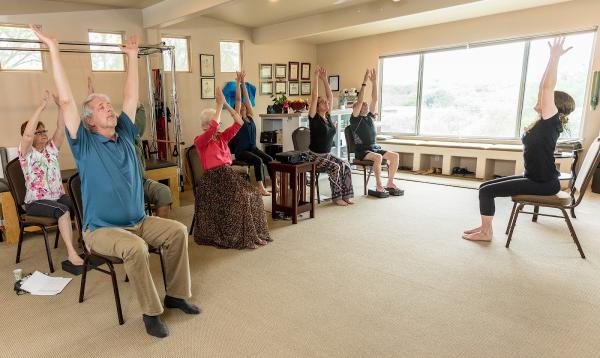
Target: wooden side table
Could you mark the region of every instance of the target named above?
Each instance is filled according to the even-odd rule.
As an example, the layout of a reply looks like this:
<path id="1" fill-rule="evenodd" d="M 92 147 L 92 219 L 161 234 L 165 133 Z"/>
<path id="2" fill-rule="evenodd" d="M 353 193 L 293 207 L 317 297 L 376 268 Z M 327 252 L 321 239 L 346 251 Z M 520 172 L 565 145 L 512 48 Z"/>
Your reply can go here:
<path id="1" fill-rule="evenodd" d="M 297 225 L 297 216 L 301 213 L 310 211 L 310 218 L 315 218 L 315 191 L 316 169 L 316 162 L 308 162 L 297 164 L 285 164 L 280 162 L 274 161 L 271 166 L 275 182 L 279 181 L 279 185 L 275 185 L 272 195 L 272 217 L 277 218 L 277 212 L 281 212 L 292 216 L 292 223 Z M 306 197 L 307 189 L 306 191 L 307 183 L 310 187 L 308 201 Z M 308 173 L 310 173 L 310 179 L 306 178 Z"/>

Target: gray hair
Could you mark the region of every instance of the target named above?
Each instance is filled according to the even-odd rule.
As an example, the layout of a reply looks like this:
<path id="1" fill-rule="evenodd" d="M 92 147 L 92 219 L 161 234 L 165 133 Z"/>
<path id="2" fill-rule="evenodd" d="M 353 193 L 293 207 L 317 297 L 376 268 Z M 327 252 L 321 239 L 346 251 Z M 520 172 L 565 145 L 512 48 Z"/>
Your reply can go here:
<path id="1" fill-rule="evenodd" d="M 201 128 L 204 128 L 208 126 L 210 122 L 215 116 L 216 112 L 215 109 L 209 108 L 210 109 L 205 109 L 201 112 L 200 116 L 200 120 Z"/>
<path id="2" fill-rule="evenodd" d="M 83 122 L 87 126 L 86 120 L 91 117 L 93 113 L 93 109 L 91 108 L 90 104 L 94 99 L 99 98 L 104 100 L 108 102 L 110 102 L 110 100 L 108 96 L 104 94 L 97 93 L 93 93 L 89 95 L 88 95 L 83 102 L 82 107 L 81 118 Z"/>

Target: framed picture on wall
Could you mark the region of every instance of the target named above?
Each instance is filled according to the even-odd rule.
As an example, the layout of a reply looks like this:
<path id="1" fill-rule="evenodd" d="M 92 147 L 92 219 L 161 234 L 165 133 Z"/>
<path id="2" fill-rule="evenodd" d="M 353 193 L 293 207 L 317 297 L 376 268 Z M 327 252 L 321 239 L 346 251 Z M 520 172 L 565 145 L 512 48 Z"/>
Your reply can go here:
<path id="1" fill-rule="evenodd" d="M 289 82 L 288 87 L 288 95 L 291 96 L 299 96 L 300 94 L 300 83 L 298 82 Z"/>
<path id="2" fill-rule="evenodd" d="M 215 78 L 201 78 L 201 98 L 204 99 L 215 99 Z"/>
<path id="3" fill-rule="evenodd" d="M 278 79 L 286 79 L 287 75 L 287 65 L 283 64 L 275 64 L 275 78 Z"/>
<path id="4" fill-rule="evenodd" d="M 287 82 L 285 81 L 276 81 L 275 84 L 275 93 L 278 94 L 286 94 L 287 90 Z"/>
<path id="5" fill-rule="evenodd" d="M 206 54 L 200 54 L 200 71 L 201 77 L 214 77 L 215 75 L 214 60 L 214 55 Z"/>
<path id="6" fill-rule="evenodd" d="M 301 82 L 301 95 L 310 95 L 311 93 L 311 82 Z"/>
<path id="7" fill-rule="evenodd" d="M 288 77 L 289 81 L 298 81 L 299 79 L 299 62 L 289 62 L 288 67 Z"/>
<path id="8" fill-rule="evenodd" d="M 310 74 L 311 68 L 311 64 L 309 63 L 302 63 L 301 66 L 301 80 L 310 80 L 311 76 L 311 72 Z"/>
<path id="9" fill-rule="evenodd" d="M 268 81 L 264 82 L 260 82 L 260 94 L 263 95 L 272 95 L 273 93 L 273 82 L 271 81 Z"/>
<path id="10" fill-rule="evenodd" d="M 329 76 L 328 79 L 329 84 L 332 91 L 339 91 L 339 75 L 331 75 L 333 76 Z"/>
<path id="11" fill-rule="evenodd" d="M 259 64 L 259 79 L 263 80 L 264 79 L 269 79 L 269 80 L 273 78 L 273 68 L 272 64 Z"/>

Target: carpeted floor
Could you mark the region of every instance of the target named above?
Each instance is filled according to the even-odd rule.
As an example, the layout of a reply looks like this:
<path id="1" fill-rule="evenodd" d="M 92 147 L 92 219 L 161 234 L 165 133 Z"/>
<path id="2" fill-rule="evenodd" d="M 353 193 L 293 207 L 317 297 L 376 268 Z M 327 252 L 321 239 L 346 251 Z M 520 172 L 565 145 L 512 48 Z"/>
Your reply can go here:
<path id="1" fill-rule="evenodd" d="M 406 197 L 377 199 L 357 195 L 355 206 L 338 208 L 327 202 L 320 205 L 314 219 L 302 219 L 297 226 L 287 221 L 270 222 L 275 243 L 254 251 L 221 250 L 190 243 L 190 254 L 194 300 L 203 310 L 202 315 L 193 317 L 171 310 L 163 316 L 170 329 L 170 337 L 161 340 L 146 336 L 134 292 L 128 283 L 119 281 L 126 323 L 119 327 L 109 277 L 94 271 L 90 273 L 85 303 L 77 303 L 80 278 L 75 278 L 59 296 L 17 296 L 12 290 L 15 248 L 0 244 L 1 357 L 304 357 L 597 357 L 600 350 L 600 240 L 600 195 L 590 194 L 579 208 L 574 224 L 588 258 L 582 261 L 561 219 L 542 218 L 536 224 L 522 216 L 510 249 L 504 248 L 504 229 L 510 209 L 509 199 L 498 199 L 494 242 L 482 245 L 460 239 L 461 231 L 478 223 L 477 190 L 403 181 Z M 26 272 L 48 269 L 41 240 L 26 240 L 20 267 Z M 187 224 L 191 223 L 192 205 L 174 210 L 176 218 Z M 161 295 L 163 291 L 158 260 L 153 254 L 150 261 Z M 53 252 L 56 266 L 64 257 L 63 246 Z M 361 176 L 354 176 L 356 194 L 362 193 Z M 56 276 L 70 276 L 58 269 Z"/>

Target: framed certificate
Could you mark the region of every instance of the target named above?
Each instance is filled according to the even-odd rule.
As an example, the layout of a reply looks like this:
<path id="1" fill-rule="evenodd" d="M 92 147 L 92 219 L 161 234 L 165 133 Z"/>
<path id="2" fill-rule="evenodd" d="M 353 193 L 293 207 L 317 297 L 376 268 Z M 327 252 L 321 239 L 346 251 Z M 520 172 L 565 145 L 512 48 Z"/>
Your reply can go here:
<path id="1" fill-rule="evenodd" d="M 288 95 L 291 96 L 299 96 L 300 94 L 300 83 L 298 82 L 289 82 L 288 87 Z"/>
<path id="2" fill-rule="evenodd" d="M 311 82 L 301 82 L 301 95 L 310 95 L 311 93 Z"/>
<path id="3" fill-rule="evenodd" d="M 288 67 L 288 80 L 291 81 L 298 81 L 299 79 L 299 62 L 289 62 Z"/>
<path id="4" fill-rule="evenodd" d="M 311 68 L 311 64 L 309 63 L 302 63 L 301 66 L 301 80 L 310 80 L 311 76 L 311 72 L 310 74 Z"/>
<path id="5" fill-rule="evenodd" d="M 339 91 L 339 75 L 332 75 L 334 76 L 329 76 L 328 79 L 329 84 L 332 91 Z"/>
<path id="6" fill-rule="evenodd" d="M 287 75 L 287 65 L 283 64 L 275 64 L 275 78 L 278 79 L 286 79 Z"/>
<path id="7" fill-rule="evenodd" d="M 272 95 L 273 93 L 273 82 L 271 81 L 268 81 L 264 82 L 260 82 L 260 94 L 263 95 Z"/>
<path id="8" fill-rule="evenodd" d="M 287 82 L 285 81 L 276 81 L 275 84 L 275 94 L 286 94 L 287 90 Z"/>
<path id="9" fill-rule="evenodd" d="M 264 79 L 268 79 L 269 80 L 273 78 L 273 68 L 272 64 L 260 64 L 259 67 L 259 79 L 264 80 Z"/>

